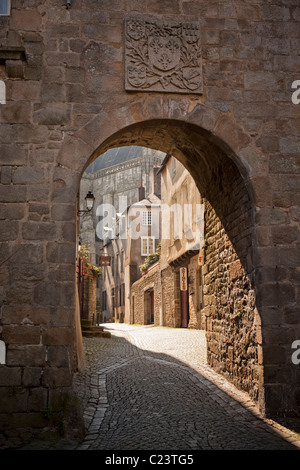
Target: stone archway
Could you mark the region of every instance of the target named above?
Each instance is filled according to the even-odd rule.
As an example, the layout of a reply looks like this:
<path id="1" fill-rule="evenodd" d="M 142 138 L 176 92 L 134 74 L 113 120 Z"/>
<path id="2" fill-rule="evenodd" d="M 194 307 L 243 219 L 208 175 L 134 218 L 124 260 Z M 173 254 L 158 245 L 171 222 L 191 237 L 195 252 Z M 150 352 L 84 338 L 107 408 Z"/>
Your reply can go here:
<path id="1" fill-rule="evenodd" d="M 206 224 L 207 236 L 205 278 L 206 288 L 204 300 L 207 321 L 208 355 L 210 365 L 228 377 L 239 387 L 247 391 L 257 401 L 264 412 L 263 367 L 261 355 L 261 324 L 257 301 L 259 294 L 256 283 L 255 207 L 253 186 L 249 172 L 250 163 L 246 159 L 249 149 L 241 150 L 241 156 L 234 152 L 229 143 L 237 150 L 248 142 L 247 137 L 229 121 L 225 121 L 216 112 L 210 113 L 211 121 L 207 120 L 209 110 L 197 108 L 191 115 L 190 122 L 177 119 L 155 119 L 138 122 L 122 128 L 101 143 L 84 165 L 84 167 L 109 148 L 130 145 L 146 146 L 172 154 L 185 165 L 193 177 L 206 205 Z M 206 125 L 211 125 L 211 131 L 195 124 L 196 119 L 200 114 Z M 224 134 L 229 142 L 225 142 L 217 133 L 225 126 Z M 88 135 L 89 131 L 85 129 L 81 134 Z M 216 119 L 213 125 L 212 116 Z M 96 130 L 92 127 L 92 135 Z"/>
<path id="2" fill-rule="evenodd" d="M 235 380 L 255 374 L 255 394 L 259 393 L 260 406 L 269 418 L 299 417 L 299 364 L 292 362 L 292 343 L 299 340 L 299 169 L 297 152 L 299 111 L 292 100 L 290 87 L 298 70 L 296 42 L 299 16 L 294 5 L 279 7 L 260 1 L 246 9 L 243 0 L 235 0 L 229 5 L 209 4 L 203 0 L 166 2 L 166 8 L 162 15 L 161 2 L 100 2 L 80 1 L 67 8 L 59 2 L 45 0 L 38 3 L 26 1 L 12 5 L 11 16 L 2 16 L 3 44 L 0 76 L 6 86 L 6 94 L 1 114 L 1 218 L 1 291 L 0 334 L 5 346 L 5 363 L 0 366 L 0 410 L 2 429 L 9 425 L 16 428 L 49 426 L 40 409 L 53 408 L 55 417 L 62 413 L 64 392 L 70 390 L 75 362 L 79 360 L 80 340 L 75 341 L 74 311 L 78 308 L 75 292 L 76 222 L 76 201 L 82 171 L 95 158 L 109 147 L 133 144 L 148 146 L 172 153 L 186 165 L 207 201 L 211 222 L 211 235 L 226 233 L 228 238 L 215 240 L 213 247 L 231 246 L 233 256 L 225 272 L 211 253 L 210 263 L 233 281 L 229 292 L 222 291 L 222 282 L 211 279 L 218 296 L 211 295 L 209 318 L 214 319 L 210 331 L 211 363 Z M 129 89 L 124 20 L 129 13 L 158 16 L 162 19 L 190 22 L 192 16 L 199 21 L 200 29 L 193 29 L 192 36 L 200 34 L 203 64 L 195 76 L 202 75 L 201 89 L 173 89 Z M 240 354 L 240 365 L 232 368 L 237 350 L 232 332 L 219 338 L 214 329 L 220 319 L 214 317 L 213 307 L 222 306 L 223 313 L 228 312 L 226 294 L 232 301 L 239 293 L 242 311 L 258 312 L 251 324 L 259 334 L 261 324 L 261 333 L 256 339 L 257 367 Z M 244 270 L 243 285 L 248 293 L 246 302 L 238 282 L 240 269 Z M 180 80 L 196 77 L 188 72 Z M 23 392 L 10 395 L 11 387 Z M 240 344 L 249 344 L 246 333 Z M 289 65 L 284 76 L 282 64 Z M 255 351 L 248 349 L 252 359 Z"/>

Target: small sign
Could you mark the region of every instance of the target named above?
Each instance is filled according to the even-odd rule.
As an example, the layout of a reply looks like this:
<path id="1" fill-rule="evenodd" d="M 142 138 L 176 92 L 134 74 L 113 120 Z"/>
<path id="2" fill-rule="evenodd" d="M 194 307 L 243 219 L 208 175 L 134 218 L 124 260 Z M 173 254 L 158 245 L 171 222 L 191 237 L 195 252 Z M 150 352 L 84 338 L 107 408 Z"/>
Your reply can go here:
<path id="1" fill-rule="evenodd" d="M 99 265 L 102 266 L 110 266 L 111 262 L 111 256 L 107 255 L 100 255 L 99 258 Z"/>
<path id="2" fill-rule="evenodd" d="M 184 267 L 180 268 L 180 290 L 182 291 L 186 291 L 187 289 L 187 268 L 182 268 Z"/>
<path id="3" fill-rule="evenodd" d="M 203 266 L 204 264 L 204 251 L 202 248 L 199 252 L 198 257 L 198 264 L 199 266 Z"/>

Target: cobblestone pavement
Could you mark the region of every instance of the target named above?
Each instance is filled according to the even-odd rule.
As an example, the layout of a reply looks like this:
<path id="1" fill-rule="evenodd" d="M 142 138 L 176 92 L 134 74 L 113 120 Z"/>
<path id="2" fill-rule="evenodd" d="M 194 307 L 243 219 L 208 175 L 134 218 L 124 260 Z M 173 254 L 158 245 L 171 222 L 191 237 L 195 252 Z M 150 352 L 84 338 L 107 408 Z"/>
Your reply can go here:
<path id="1" fill-rule="evenodd" d="M 105 328 L 113 333 L 111 338 L 85 338 L 86 365 L 84 370 L 75 377 L 75 390 L 83 404 L 87 432 L 84 441 L 75 449 L 84 450 L 216 450 L 220 449 L 233 450 L 300 450 L 300 436 L 269 420 L 263 420 L 247 395 L 239 391 L 206 365 L 206 354 L 205 333 L 199 330 L 173 329 L 160 327 L 119 324 L 104 324 Z"/>

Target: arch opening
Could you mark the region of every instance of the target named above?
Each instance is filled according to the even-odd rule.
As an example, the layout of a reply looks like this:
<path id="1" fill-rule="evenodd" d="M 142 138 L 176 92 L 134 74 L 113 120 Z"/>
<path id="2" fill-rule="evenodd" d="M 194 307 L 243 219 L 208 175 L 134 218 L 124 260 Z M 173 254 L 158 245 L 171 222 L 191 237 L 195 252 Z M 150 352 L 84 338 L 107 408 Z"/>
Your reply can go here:
<path id="1" fill-rule="evenodd" d="M 209 365 L 226 376 L 239 388 L 244 390 L 263 407 L 261 384 L 262 365 L 260 361 L 259 348 L 261 341 L 261 324 L 256 302 L 255 263 L 254 203 L 250 180 L 244 164 L 225 143 L 206 130 L 195 125 L 173 120 L 151 120 L 125 127 L 114 134 L 98 146 L 85 165 L 83 171 L 94 161 L 109 149 L 130 146 L 139 146 L 160 151 L 176 158 L 185 168 L 194 180 L 205 208 L 204 214 L 204 262 L 201 268 L 202 300 L 201 307 L 201 322 L 192 326 L 205 329 L 207 338 L 207 356 Z M 129 302 L 129 322 L 136 317 Z M 178 263 L 174 262 L 173 267 L 183 265 L 183 258 Z M 137 304 L 136 291 L 132 299 Z M 165 318 L 164 313 L 160 312 L 160 318 Z"/>

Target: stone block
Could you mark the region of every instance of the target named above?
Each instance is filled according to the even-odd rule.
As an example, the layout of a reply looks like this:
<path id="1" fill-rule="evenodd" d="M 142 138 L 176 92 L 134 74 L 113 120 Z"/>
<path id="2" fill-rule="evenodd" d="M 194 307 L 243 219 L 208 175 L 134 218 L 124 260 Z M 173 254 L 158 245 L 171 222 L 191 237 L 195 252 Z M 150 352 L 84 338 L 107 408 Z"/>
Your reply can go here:
<path id="1" fill-rule="evenodd" d="M 115 25 L 103 24 L 100 29 L 97 23 L 86 23 L 82 25 L 82 37 L 96 41 L 113 44 L 120 44 L 122 40 L 122 25 Z M 78 67 L 79 63 L 73 64 L 68 63 L 68 65 L 74 65 Z M 78 57 L 79 60 L 79 56 Z"/>
<path id="2" fill-rule="evenodd" d="M 30 304 L 32 301 L 32 289 L 33 287 L 31 282 L 15 281 L 15 283 L 10 285 L 10 288 L 6 291 L 5 298 L 7 305 L 14 305 L 17 309 L 17 306 L 22 305 Z"/>
<path id="3" fill-rule="evenodd" d="M 10 415 L 6 428 L 7 429 L 14 427 L 13 423 L 14 421 L 13 414 L 17 414 L 22 412 L 26 412 L 27 410 L 28 391 L 20 384 L 16 384 L 12 383 L 12 384 L 4 388 L 0 387 L 0 413 L 4 413 L 9 416 Z"/>
<path id="4" fill-rule="evenodd" d="M 40 366 L 41 367 L 45 365 L 46 361 L 46 347 L 41 345 L 29 345 L 23 346 L 9 345 L 7 352 L 7 365 L 12 366 L 21 366 L 36 367 Z"/>
<path id="5" fill-rule="evenodd" d="M 0 221 L 0 242 L 11 240 L 15 240 L 17 238 L 19 230 L 19 226 L 18 222 L 14 221 L 7 221 L 9 220 L 3 221 L 4 220 Z"/>
<path id="6" fill-rule="evenodd" d="M 55 327 L 66 327 L 73 328 L 74 326 L 74 313 L 75 311 L 73 306 L 67 305 L 69 306 L 56 308 L 51 314 L 51 325 Z"/>
<path id="7" fill-rule="evenodd" d="M 52 263 L 63 264 L 69 264 L 74 265 L 76 254 L 76 249 L 75 244 L 71 243 L 48 243 L 46 252 L 47 260 Z"/>
<path id="8" fill-rule="evenodd" d="M 11 261 L 13 265 L 32 264 L 36 265 L 43 261 L 43 247 L 41 243 L 21 243 L 14 246 L 14 250 L 12 256 Z"/>
<path id="9" fill-rule="evenodd" d="M 20 281 L 25 282 L 35 282 L 43 280 L 45 276 L 45 265 L 41 264 L 37 266 L 36 266 L 31 263 L 32 264 L 23 264 L 16 269 L 13 267 L 11 267 L 11 272 L 10 277 L 12 285 L 16 282 Z"/>
<path id="10" fill-rule="evenodd" d="M 68 52 L 46 52 L 45 54 L 45 58 L 46 62 L 49 67 L 56 66 L 59 64 L 71 67 L 79 67 L 80 65 L 80 55 L 76 53 Z M 98 25 L 96 25 L 98 30 L 101 30 Z"/>
<path id="11" fill-rule="evenodd" d="M 10 22 L 10 26 L 12 30 L 21 31 L 28 31 L 38 33 L 40 30 L 42 19 L 42 15 L 39 13 L 37 8 L 33 9 L 15 9 L 13 8 L 11 12 Z"/>
<path id="12" fill-rule="evenodd" d="M 75 242 L 76 240 L 76 229 L 75 222 L 70 222 L 68 223 L 64 223 L 62 229 L 64 240 L 67 242 Z"/>
<path id="13" fill-rule="evenodd" d="M 12 181 L 12 167 L 10 166 L 4 167 L 4 165 L 1 169 L 1 184 L 10 184 Z"/>
<path id="14" fill-rule="evenodd" d="M 275 207 L 263 207 L 256 212 L 256 221 L 258 225 L 285 225 L 289 222 L 287 214 L 285 210 L 281 208 Z"/>
<path id="15" fill-rule="evenodd" d="M 61 221 L 70 221 L 74 220 L 76 215 L 75 213 L 75 209 L 73 205 L 65 204 L 56 204 L 52 206 L 51 212 L 52 220 Z"/>
<path id="16" fill-rule="evenodd" d="M 34 113 L 34 120 L 37 124 L 44 125 L 56 125 L 65 126 L 70 124 L 70 109 L 68 104 L 58 104 L 52 103 L 46 107 L 39 107 L 39 109 L 36 109 Z"/>
<path id="17" fill-rule="evenodd" d="M 22 165 L 26 163 L 27 155 L 28 153 L 26 148 L 20 145 L 10 144 L 11 145 L 3 144 L 1 146 L 1 164 L 4 165 Z M 1 116 L 0 119 L 1 121 Z"/>
<path id="18" fill-rule="evenodd" d="M 44 215 L 49 214 L 49 208 L 48 204 L 34 203 L 30 203 L 29 206 L 29 212 L 32 213 L 36 213 L 40 215 Z"/>
<path id="19" fill-rule="evenodd" d="M 85 102 L 86 100 L 86 89 L 83 85 L 79 84 L 70 84 L 66 85 L 66 98 L 68 102 L 76 103 Z"/>
<path id="20" fill-rule="evenodd" d="M 47 397 L 48 395 L 47 390 L 41 387 L 36 387 L 31 390 L 31 391 L 28 398 L 28 412 L 32 411 L 42 411 L 47 409 Z"/>
<path id="21" fill-rule="evenodd" d="M 72 378 L 71 373 L 69 368 L 56 368 L 50 367 L 44 370 L 44 372 L 42 382 L 44 387 L 50 387 L 50 388 L 54 386 L 61 387 L 70 387 L 72 384 Z"/>
<path id="22" fill-rule="evenodd" d="M 72 84 L 82 84 L 84 79 L 85 73 L 84 68 L 80 67 L 67 67 L 66 72 L 66 82 Z"/>
<path id="23" fill-rule="evenodd" d="M 149 0 L 148 5 L 148 12 L 151 13 L 158 13 L 160 14 L 163 10 L 165 14 L 180 14 L 180 4 L 179 0 Z M 185 2 L 185 8 L 189 9 L 189 14 L 191 14 L 190 9 L 194 2 Z"/>
<path id="24" fill-rule="evenodd" d="M 298 240 L 299 238 L 299 228 L 295 226 L 288 226 L 284 225 L 286 226 L 273 226 L 272 229 L 272 235 L 273 243 L 277 245 L 287 245 L 292 243 Z"/>
<path id="25" fill-rule="evenodd" d="M 3 330 L 2 337 L 4 342 L 10 344 L 10 345 L 14 344 L 25 345 L 25 344 L 30 345 L 35 345 L 40 343 L 40 328 L 37 326 L 28 325 L 24 326 L 3 325 Z"/>
<path id="26" fill-rule="evenodd" d="M 22 232 L 24 240 L 52 240 L 57 238 L 57 227 L 54 223 L 40 222 L 41 223 L 35 222 L 25 222 L 22 228 Z"/>
<path id="27" fill-rule="evenodd" d="M 28 185 L 32 184 L 41 183 L 44 181 L 44 170 L 42 169 L 36 169 L 23 166 L 21 166 L 16 169 L 13 173 L 13 183 L 16 184 L 24 184 Z"/>
<path id="28" fill-rule="evenodd" d="M 16 137 L 15 139 L 16 143 L 25 144 L 31 143 L 32 144 L 44 144 L 47 138 L 48 129 L 44 126 L 29 125 L 25 125 L 15 124 L 16 133 Z M 32 165 L 33 169 L 36 163 L 33 159 Z"/>
<path id="29" fill-rule="evenodd" d="M 78 25 L 74 24 L 62 24 L 52 23 L 49 27 L 47 31 L 50 37 L 63 38 L 61 39 L 68 38 L 75 38 L 79 36 L 79 29 Z"/>
<path id="30" fill-rule="evenodd" d="M 300 266 L 300 251 L 298 246 L 290 246 L 288 247 L 280 247 L 279 250 L 279 260 L 281 265 L 286 266 L 291 268 L 295 268 Z"/>
<path id="31" fill-rule="evenodd" d="M 41 98 L 43 103 L 56 102 L 64 102 L 65 100 L 65 87 L 63 84 L 57 83 L 45 83 L 42 88 L 41 93 Z"/>
<path id="32" fill-rule="evenodd" d="M 287 324 L 293 325 L 297 325 L 299 322 L 300 313 L 300 309 L 299 305 L 289 305 L 291 306 L 287 306 L 284 311 L 284 322 Z"/>
<path id="33" fill-rule="evenodd" d="M 51 306 L 58 306 L 60 302 L 60 286 L 56 283 L 43 283 L 44 282 L 41 283 L 35 287 L 34 292 L 34 300 L 38 305 Z"/>
<path id="34" fill-rule="evenodd" d="M 16 78 L 23 79 L 24 77 L 24 62 L 20 60 L 7 60 L 5 64 L 7 76 L 12 79 Z M 13 99 L 15 99 L 14 96 Z"/>
<path id="35" fill-rule="evenodd" d="M 232 151 L 238 153 L 242 149 L 241 155 L 246 159 L 249 153 L 245 147 L 250 143 L 250 139 L 248 135 L 242 132 L 242 130 L 238 129 L 235 123 L 226 117 L 219 119 L 217 124 L 213 130 L 213 133 L 217 135 L 221 140 L 227 144 Z M 256 153 L 256 160 L 258 160 L 258 157 Z"/>
<path id="36" fill-rule="evenodd" d="M 284 21 L 288 21 L 290 18 L 290 11 L 288 7 L 275 5 L 263 5 L 261 11 L 261 17 L 263 20 Z"/>
<path id="37" fill-rule="evenodd" d="M 43 331 L 42 338 L 42 340 L 43 344 L 48 345 L 59 345 L 57 346 L 64 345 L 73 345 L 74 340 L 73 337 L 73 332 L 71 328 L 63 327 L 59 327 L 55 328 L 49 328 Z"/>
<path id="38" fill-rule="evenodd" d="M 75 277 L 75 258 L 74 256 L 73 263 L 73 264 L 68 265 L 64 265 L 60 264 L 57 266 L 51 268 L 50 267 L 48 276 L 50 281 L 73 281 Z"/>
<path id="39" fill-rule="evenodd" d="M 40 89 L 41 85 L 39 81 L 25 80 L 27 81 L 15 81 L 12 83 L 12 87 L 11 91 L 12 99 L 16 101 L 38 101 L 40 98 Z"/>
<path id="40" fill-rule="evenodd" d="M 31 201 L 45 202 L 49 199 L 48 198 L 50 192 L 49 188 L 29 187 L 28 190 L 28 200 Z"/>
<path id="41" fill-rule="evenodd" d="M 209 131 L 211 131 L 215 126 L 217 121 L 220 116 L 220 115 L 219 111 L 204 106 L 199 104 L 198 103 L 190 113 L 189 112 L 188 118 L 189 122 L 193 123 L 200 126 Z"/>
<path id="42" fill-rule="evenodd" d="M 39 367 L 34 367 L 30 365 L 29 367 L 25 367 L 23 372 L 23 376 L 22 380 L 25 387 L 39 387 L 42 375 L 43 368 Z"/>
<path id="43" fill-rule="evenodd" d="M 50 309 L 38 307 L 32 308 L 32 304 L 28 305 L 17 305 L 19 306 L 11 305 L 7 305 L 3 306 L 2 321 L 2 325 L 6 324 L 9 325 L 13 323 L 18 324 L 25 324 L 29 321 L 36 325 L 48 325 L 51 313 Z"/>
<path id="44" fill-rule="evenodd" d="M 14 367 L 8 367 L 4 365 L 0 365 L 0 386 L 3 387 L 16 387 L 21 386 L 21 372 L 20 368 Z M 1 399 L 0 401 L 0 409 L 2 408 L 2 412 L 3 412 L 3 408 L 1 406 Z"/>
<path id="45" fill-rule="evenodd" d="M 258 71 L 254 72 L 250 71 L 249 72 L 245 72 L 244 77 L 244 84 L 245 90 L 253 90 L 257 91 L 260 90 L 264 90 L 268 91 L 270 90 L 274 91 L 280 89 L 281 85 L 278 77 L 274 73 L 268 72 L 262 72 Z"/>
<path id="46" fill-rule="evenodd" d="M 69 367 L 70 359 L 72 356 L 72 349 L 70 348 L 65 345 L 61 346 L 49 346 L 48 349 L 47 361 L 51 367 L 65 367 L 65 368 Z"/>
<path id="47" fill-rule="evenodd" d="M 299 139 L 294 136 L 292 137 L 284 137 L 280 138 L 280 151 L 284 154 L 295 154 L 299 157 L 299 147 L 300 143 Z"/>
<path id="48" fill-rule="evenodd" d="M 277 283 L 264 284 L 260 291 L 259 298 L 259 303 L 267 307 L 271 307 L 284 306 L 288 303 L 291 302 L 291 303 L 295 302 L 295 289 L 293 285 L 289 283 L 281 283 L 277 282 Z"/>

